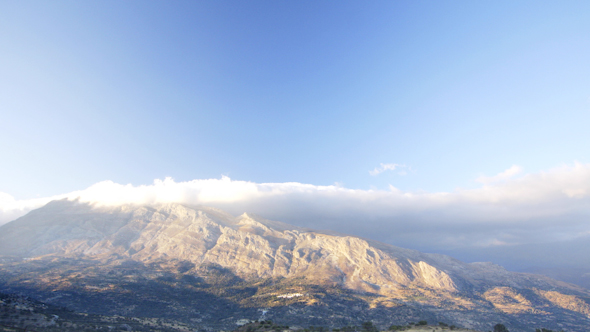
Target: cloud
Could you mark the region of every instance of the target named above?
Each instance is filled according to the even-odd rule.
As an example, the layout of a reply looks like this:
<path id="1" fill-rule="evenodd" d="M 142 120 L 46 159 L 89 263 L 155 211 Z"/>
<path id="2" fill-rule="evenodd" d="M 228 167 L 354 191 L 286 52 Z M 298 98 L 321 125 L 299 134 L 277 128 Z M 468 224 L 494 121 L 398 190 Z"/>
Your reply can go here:
<path id="1" fill-rule="evenodd" d="M 491 177 L 482 176 L 476 179 L 475 181 L 480 183 L 487 184 L 494 183 L 507 180 L 518 174 L 522 172 L 522 168 L 520 166 L 514 165 L 513 166 L 506 170 L 500 173 L 495 176 Z"/>
<path id="2" fill-rule="evenodd" d="M 380 174 L 386 171 L 393 171 L 398 170 L 398 174 L 401 175 L 407 175 L 407 170 L 411 170 L 412 169 L 406 166 L 407 165 L 391 163 L 388 164 L 380 163 L 380 166 L 369 172 L 370 175 L 375 176 Z"/>
<path id="3" fill-rule="evenodd" d="M 17 200 L 12 196 L 8 194 L 0 192 L 0 225 L 15 219 L 23 215 L 32 210 L 42 206 L 53 200 L 67 198 L 67 195 L 61 195 L 43 198 L 24 200 Z"/>
<path id="4" fill-rule="evenodd" d="M 340 185 L 322 186 L 292 182 L 282 183 L 262 183 L 234 180 L 227 177 L 177 182 L 170 178 L 155 180 L 153 184 L 136 186 L 118 184 L 111 181 L 103 181 L 83 190 L 56 196 L 31 200 L 16 200 L 10 195 L 0 193 L 0 222 L 5 223 L 55 199 L 76 199 L 98 205 L 178 203 L 219 207 L 235 215 L 245 212 L 253 212 L 266 218 L 283 221 L 304 227 L 335 230 L 421 250 L 436 251 L 451 249 L 538 243 L 573 239 L 590 231 L 590 164 L 574 163 L 543 172 L 515 177 L 522 170 L 517 165 L 495 176 L 483 179 L 481 188 L 448 192 L 406 192 L 390 186 L 390 190 L 362 190 L 345 188 Z"/>

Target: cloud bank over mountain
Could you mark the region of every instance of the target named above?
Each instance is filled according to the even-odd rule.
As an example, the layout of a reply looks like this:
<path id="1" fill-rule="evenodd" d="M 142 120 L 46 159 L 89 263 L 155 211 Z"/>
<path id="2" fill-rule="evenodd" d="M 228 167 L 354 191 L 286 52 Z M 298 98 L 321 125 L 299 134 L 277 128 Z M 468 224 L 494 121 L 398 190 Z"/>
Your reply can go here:
<path id="1" fill-rule="evenodd" d="M 0 223 L 3 224 L 55 199 L 78 200 L 100 205 L 177 203 L 218 207 L 234 214 L 249 212 L 268 218 L 317 229 L 330 229 L 404 246 L 434 251 L 444 249 L 512 245 L 570 240 L 590 235 L 590 164 L 574 163 L 539 173 L 516 176 L 523 170 L 516 165 L 495 176 L 476 179 L 483 185 L 475 189 L 458 189 L 452 192 L 403 192 L 392 186 L 387 190 L 367 190 L 349 189 L 338 185 L 321 186 L 291 182 L 283 183 L 256 183 L 223 178 L 176 182 L 172 179 L 156 180 L 150 185 L 123 185 L 108 181 L 100 182 L 86 189 L 56 196 L 29 200 L 16 200 L 8 194 L 0 193 Z"/>

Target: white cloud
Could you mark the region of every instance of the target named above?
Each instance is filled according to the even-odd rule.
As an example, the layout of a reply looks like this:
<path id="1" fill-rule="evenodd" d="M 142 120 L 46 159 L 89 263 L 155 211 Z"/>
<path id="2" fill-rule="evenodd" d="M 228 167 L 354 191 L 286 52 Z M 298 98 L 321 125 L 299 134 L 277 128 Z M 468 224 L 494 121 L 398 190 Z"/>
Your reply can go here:
<path id="1" fill-rule="evenodd" d="M 369 172 L 370 175 L 375 176 L 380 174 L 386 171 L 393 171 L 398 170 L 398 174 L 401 175 L 407 175 L 407 170 L 411 170 L 410 168 L 403 164 L 399 164 L 391 163 L 387 164 L 383 163 L 380 163 L 380 166 Z"/>
<path id="2" fill-rule="evenodd" d="M 15 219 L 23 215 L 32 210 L 42 206 L 53 200 L 58 199 L 62 199 L 67 197 L 67 195 L 62 195 L 50 197 L 34 199 L 24 200 L 17 200 L 12 196 L 8 194 L 0 192 L 0 225 Z"/>
<path id="3" fill-rule="evenodd" d="M 570 166 L 563 166 L 544 172 L 512 178 L 522 170 L 516 165 L 494 177 L 486 178 L 481 188 L 448 192 L 405 192 L 393 187 L 388 190 L 358 190 L 345 188 L 340 185 L 322 186 L 298 183 L 260 183 L 232 180 L 227 177 L 178 182 L 171 179 L 155 180 L 153 184 L 137 186 L 117 184 L 111 181 L 100 182 L 86 189 L 58 196 L 28 200 L 16 200 L 10 195 L 0 193 L 0 224 L 18 217 L 54 199 L 74 199 L 98 205 L 177 203 L 218 207 L 236 215 L 246 211 L 256 213 L 267 218 L 318 229 L 330 229 L 424 250 L 445 248 L 529 243 L 570 239 L 590 231 L 590 164 L 576 163 Z"/>
<path id="4" fill-rule="evenodd" d="M 506 170 L 500 173 L 495 176 L 491 177 L 481 176 L 474 181 L 485 184 L 489 184 L 507 180 L 518 174 L 522 172 L 522 168 L 520 166 L 514 165 L 513 166 Z"/>

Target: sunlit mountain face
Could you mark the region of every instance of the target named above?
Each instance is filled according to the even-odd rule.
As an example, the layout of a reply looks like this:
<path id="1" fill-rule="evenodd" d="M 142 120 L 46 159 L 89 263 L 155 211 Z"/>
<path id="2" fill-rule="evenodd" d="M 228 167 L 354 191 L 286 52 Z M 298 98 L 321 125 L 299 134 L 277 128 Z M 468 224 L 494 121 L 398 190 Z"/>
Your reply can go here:
<path id="1" fill-rule="evenodd" d="M 425 320 L 488 331 L 495 323 L 503 322 L 514 331 L 528 331 L 532 325 L 577 331 L 590 324 L 590 292 L 583 288 L 538 275 L 512 272 L 492 263 L 465 263 L 444 255 L 423 253 L 353 236 L 298 227 L 246 213 L 236 217 L 218 209 L 173 204 L 96 207 L 76 201 L 62 200 L 52 202 L 0 228 L 1 279 L 0 292 L 25 294 L 45 303 L 96 315 L 115 315 L 177 321 L 193 328 L 236 328 L 236 323 L 264 318 L 285 325 L 338 327 L 370 321 L 381 327 Z"/>

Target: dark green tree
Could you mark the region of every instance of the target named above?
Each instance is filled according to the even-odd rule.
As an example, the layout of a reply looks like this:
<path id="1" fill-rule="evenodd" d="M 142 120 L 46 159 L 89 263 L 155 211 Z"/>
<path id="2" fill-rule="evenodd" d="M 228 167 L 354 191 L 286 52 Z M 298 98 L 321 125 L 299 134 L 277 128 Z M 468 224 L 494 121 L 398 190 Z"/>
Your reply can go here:
<path id="1" fill-rule="evenodd" d="M 373 325 L 374 324 L 370 321 L 367 321 L 362 324 L 362 330 L 366 332 L 378 332 L 378 331 L 377 327 Z"/>
<path id="2" fill-rule="evenodd" d="M 494 326 L 494 332 L 509 332 L 509 330 L 502 324 L 499 323 Z"/>

